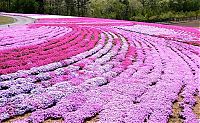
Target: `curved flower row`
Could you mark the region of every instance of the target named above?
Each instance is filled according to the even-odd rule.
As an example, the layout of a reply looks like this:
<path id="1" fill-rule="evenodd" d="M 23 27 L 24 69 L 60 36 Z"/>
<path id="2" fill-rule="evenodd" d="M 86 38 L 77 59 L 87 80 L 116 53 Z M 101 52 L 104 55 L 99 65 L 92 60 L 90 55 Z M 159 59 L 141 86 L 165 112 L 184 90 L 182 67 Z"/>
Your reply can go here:
<path id="1" fill-rule="evenodd" d="M 61 27 L 51 26 L 53 27 L 47 26 L 43 26 L 36 28 L 30 28 L 26 26 L 18 26 L 17 28 L 15 27 L 6 28 L 0 31 L 0 49 L 3 50 L 9 49 L 22 47 L 24 46 L 35 45 L 46 42 L 55 38 L 58 37 L 58 38 L 64 36 L 64 34 L 69 32 L 72 31 L 71 28 Z"/>
<path id="2" fill-rule="evenodd" d="M 39 123 L 51 118 L 62 118 L 64 123 L 83 123 L 89 118 L 97 116 L 100 123 L 141 123 L 145 122 L 152 123 L 167 123 L 172 114 L 172 106 L 180 94 L 184 98 L 180 104 L 182 108 L 180 115 L 185 123 L 198 123 L 197 116 L 193 113 L 192 109 L 196 102 L 194 96 L 199 94 L 200 90 L 199 79 L 199 72 L 200 66 L 199 62 L 200 56 L 199 54 L 200 48 L 192 43 L 184 43 L 187 42 L 198 42 L 200 37 L 197 29 L 161 25 L 144 23 L 123 21 L 88 18 L 47 18 L 45 19 L 38 19 L 36 23 L 27 25 L 1 29 L 0 43 L 2 47 L 0 50 L 0 122 L 3 122 L 13 117 L 25 114 L 30 112 L 30 116 L 21 120 L 16 120 L 15 123 Z M 12 30 L 11 29 L 15 30 L 12 36 L 6 33 Z M 169 38 L 171 36 L 176 38 Z M 18 32 L 21 31 L 22 35 Z"/>

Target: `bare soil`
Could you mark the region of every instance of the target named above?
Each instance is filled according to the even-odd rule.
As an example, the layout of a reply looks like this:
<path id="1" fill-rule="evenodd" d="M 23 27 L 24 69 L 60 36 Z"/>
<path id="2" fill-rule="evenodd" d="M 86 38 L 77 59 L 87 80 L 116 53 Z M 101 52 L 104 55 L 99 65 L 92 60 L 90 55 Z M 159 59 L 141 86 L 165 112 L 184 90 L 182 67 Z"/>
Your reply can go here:
<path id="1" fill-rule="evenodd" d="M 173 111 L 172 115 L 169 120 L 168 123 L 183 123 L 182 119 L 180 118 L 180 114 L 182 109 L 179 104 L 179 101 L 180 103 L 183 99 L 180 94 L 179 94 L 178 98 L 176 102 L 174 102 L 172 111 Z"/>
<path id="2" fill-rule="evenodd" d="M 199 96 L 195 96 L 195 98 L 197 102 L 193 109 L 193 111 L 197 116 L 198 119 L 200 119 L 200 97 Z"/>
<path id="3" fill-rule="evenodd" d="M 99 120 L 99 118 L 97 114 L 96 116 L 89 118 L 85 120 L 85 123 L 97 123 Z"/>
<path id="4" fill-rule="evenodd" d="M 193 21 L 189 21 L 175 22 L 170 22 L 174 25 L 180 26 L 193 27 L 200 28 L 200 20 L 195 20 Z"/>

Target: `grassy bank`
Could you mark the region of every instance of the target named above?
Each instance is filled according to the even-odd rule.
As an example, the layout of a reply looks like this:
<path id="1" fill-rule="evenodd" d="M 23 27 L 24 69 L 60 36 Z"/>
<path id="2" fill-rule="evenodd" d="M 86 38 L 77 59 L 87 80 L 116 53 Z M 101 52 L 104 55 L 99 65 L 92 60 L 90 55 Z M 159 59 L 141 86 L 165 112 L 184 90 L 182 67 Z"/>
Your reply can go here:
<path id="1" fill-rule="evenodd" d="M 0 25 L 12 23 L 15 21 L 13 18 L 4 16 L 0 16 Z"/>

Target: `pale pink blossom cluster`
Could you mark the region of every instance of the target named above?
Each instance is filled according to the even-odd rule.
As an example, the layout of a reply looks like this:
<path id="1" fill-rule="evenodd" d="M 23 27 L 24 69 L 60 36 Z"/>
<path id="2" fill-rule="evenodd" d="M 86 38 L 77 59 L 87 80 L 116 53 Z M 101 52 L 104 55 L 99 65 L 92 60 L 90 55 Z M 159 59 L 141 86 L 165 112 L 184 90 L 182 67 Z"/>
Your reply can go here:
<path id="1" fill-rule="evenodd" d="M 97 116 L 100 123 L 141 123 L 145 122 L 152 123 L 167 123 L 173 113 L 172 107 L 174 102 L 178 100 L 178 95 L 182 95 L 183 99 L 180 105 L 182 109 L 180 115 L 184 123 L 198 123 L 197 116 L 193 113 L 192 108 L 196 104 L 195 95 L 199 96 L 200 89 L 199 78 L 200 61 L 199 33 L 196 29 L 156 24 L 92 18 L 47 18 L 45 19 L 39 19 L 33 24 L 0 29 L 0 122 L 6 121 L 16 116 L 31 113 L 31 115 L 27 118 L 16 121 L 14 123 L 39 123 L 51 118 L 62 118 L 65 123 L 84 123 L 86 119 Z M 8 33 L 13 31 L 13 35 Z"/>

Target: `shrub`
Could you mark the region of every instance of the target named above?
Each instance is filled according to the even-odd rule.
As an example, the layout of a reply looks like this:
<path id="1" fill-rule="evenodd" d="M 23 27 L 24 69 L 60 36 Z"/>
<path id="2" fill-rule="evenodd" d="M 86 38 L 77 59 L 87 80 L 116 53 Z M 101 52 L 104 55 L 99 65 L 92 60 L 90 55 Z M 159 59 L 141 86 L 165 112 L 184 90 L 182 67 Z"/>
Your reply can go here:
<path id="1" fill-rule="evenodd" d="M 39 4 L 34 0 L 14 0 L 12 6 L 13 7 L 11 7 L 14 12 L 27 13 L 35 13 L 39 10 L 38 9 Z"/>

